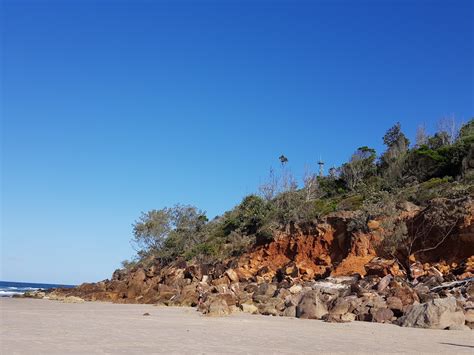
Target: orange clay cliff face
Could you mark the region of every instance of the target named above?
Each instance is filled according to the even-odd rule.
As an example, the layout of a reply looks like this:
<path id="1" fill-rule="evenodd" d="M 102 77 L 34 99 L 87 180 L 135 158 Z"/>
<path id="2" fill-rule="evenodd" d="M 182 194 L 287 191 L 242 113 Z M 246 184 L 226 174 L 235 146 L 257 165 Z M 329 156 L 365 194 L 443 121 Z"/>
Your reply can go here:
<path id="1" fill-rule="evenodd" d="M 238 259 L 237 266 L 235 270 L 240 280 L 250 280 L 254 278 L 258 282 L 271 282 L 276 277 L 289 276 L 306 281 L 323 278 L 329 276 L 349 276 L 355 274 L 365 276 L 367 272 L 367 266 L 371 260 L 378 256 L 377 247 L 384 236 L 384 232 L 381 221 L 369 220 L 366 233 L 358 231 L 352 232 L 347 231 L 347 225 L 355 213 L 346 213 L 335 213 L 327 217 L 325 223 L 320 224 L 308 231 L 296 230 L 286 233 L 279 233 L 272 242 L 267 245 L 262 246 Z M 447 241 L 445 246 L 420 256 L 420 260 L 427 265 L 436 264 L 444 273 L 451 272 L 451 266 L 457 267 L 474 255 L 474 208 L 471 202 L 471 213 L 459 224 L 457 232 Z M 404 272 L 398 263 L 391 260 L 390 273 L 394 276 L 402 276 Z M 419 208 L 401 212 L 400 218 L 407 219 L 412 219 L 420 212 Z M 462 278 L 473 277 L 472 270 L 468 267 Z M 411 258 L 414 263 L 416 259 Z"/>
<path id="2" fill-rule="evenodd" d="M 379 252 L 381 241 L 387 237 L 384 220 L 369 220 L 364 231 L 350 231 L 349 224 L 356 216 L 354 212 L 341 212 L 330 214 L 318 224 L 308 227 L 294 227 L 276 233 L 273 242 L 255 247 L 241 256 L 214 264 L 190 263 L 180 260 L 161 268 L 158 264 L 147 267 L 137 266 L 130 270 L 117 270 L 111 279 L 93 284 L 84 284 L 74 289 L 59 289 L 48 294 L 30 295 L 68 301 L 79 298 L 90 301 L 109 301 L 121 303 L 149 303 L 165 305 L 195 306 L 205 315 L 225 315 L 235 312 L 245 312 L 268 315 L 321 319 L 333 322 L 345 322 L 355 320 L 397 324 L 405 326 L 445 329 L 474 329 L 474 204 L 468 200 L 468 214 L 456 226 L 440 247 L 407 256 L 405 264 L 395 257 L 388 258 Z M 421 220 L 424 210 L 408 203 L 396 218 L 414 222 L 410 224 L 414 229 Z M 446 201 L 436 202 L 446 205 Z"/>
<path id="3" fill-rule="evenodd" d="M 327 216 L 324 222 L 307 231 L 297 229 L 286 233 L 280 232 L 271 243 L 260 247 L 239 259 L 236 271 L 242 280 L 248 280 L 254 277 L 260 282 L 271 282 L 277 274 L 289 275 L 305 280 L 309 280 L 331 276 L 347 276 L 355 274 L 365 276 L 367 264 L 378 255 L 378 246 L 383 238 L 389 238 L 383 228 L 383 220 L 368 220 L 367 225 L 367 232 L 356 231 L 352 232 L 348 231 L 347 225 L 355 216 L 355 212 L 339 212 Z M 474 255 L 474 203 L 469 202 L 469 214 L 459 222 L 455 233 L 444 242 L 443 246 L 419 255 L 419 261 L 429 264 L 436 263 L 446 272 L 450 271 L 449 265 L 457 267 Z M 406 209 L 400 213 L 399 218 L 405 220 L 414 220 L 421 213 L 421 209 L 411 204 L 407 204 Z M 403 272 L 398 263 L 394 262 L 390 272 L 395 276 L 401 276 Z M 463 277 L 470 277 L 474 276 L 468 272 Z M 415 262 L 417 258 L 410 257 L 411 261 Z"/>
<path id="4" fill-rule="evenodd" d="M 240 279 L 249 280 L 256 278 L 257 282 L 270 282 L 277 276 L 281 277 L 286 275 L 306 281 L 322 278 L 332 275 L 350 275 L 356 273 L 365 274 L 364 265 L 376 256 L 375 245 L 379 239 L 378 233 L 355 233 L 347 232 L 345 227 L 349 216 L 344 214 L 335 214 L 327 219 L 325 223 L 320 224 L 308 231 L 294 230 L 288 233 L 280 232 L 270 244 L 259 247 L 250 253 L 243 256 L 238 260 L 236 271 Z M 352 269 L 347 268 L 350 264 L 354 265 Z"/>

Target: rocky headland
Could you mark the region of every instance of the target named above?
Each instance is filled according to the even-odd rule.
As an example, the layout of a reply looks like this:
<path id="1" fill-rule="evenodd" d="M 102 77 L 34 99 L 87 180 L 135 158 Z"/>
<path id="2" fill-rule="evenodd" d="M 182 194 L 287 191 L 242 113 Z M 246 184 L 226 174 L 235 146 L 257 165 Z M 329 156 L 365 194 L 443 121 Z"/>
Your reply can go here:
<path id="1" fill-rule="evenodd" d="M 287 166 L 288 157 L 280 155 L 281 171 L 278 176 L 271 170 L 268 182 L 260 187 L 260 193 L 247 196 L 234 208 L 211 220 L 200 210 L 193 206 L 179 205 L 143 213 L 133 226 L 133 239 L 138 255 L 131 261 L 125 261 L 122 268 L 115 271 L 111 279 L 96 283 L 85 283 L 73 289 L 62 289 L 26 296 L 43 297 L 71 302 L 100 301 L 195 307 L 206 316 L 222 316 L 237 312 L 324 320 L 328 322 L 361 321 L 396 324 L 401 326 L 442 329 L 474 329 L 474 118 L 454 133 L 441 129 L 432 136 L 419 135 L 413 147 L 397 122 L 382 138 L 387 148 L 379 157 L 374 149 L 364 146 L 357 149 L 348 162 L 337 168 L 331 168 L 328 175 L 309 173 L 303 177 L 304 186 L 299 189 Z"/>
<path id="2" fill-rule="evenodd" d="M 256 246 L 242 255 L 221 262 L 203 263 L 176 260 L 166 265 L 157 262 L 146 267 L 137 263 L 133 268 L 116 270 L 111 279 L 96 283 L 85 283 L 73 289 L 58 289 L 46 294 L 29 295 L 72 302 L 93 301 L 105 301 L 117 303 L 139 303 L 193 307 L 208 316 L 224 316 L 235 312 L 325 320 L 329 322 L 341 322 L 362 321 L 397 324 L 406 327 L 462 330 L 474 328 L 474 206 L 472 199 L 454 200 L 434 199 L 428 207 L 421 208 L 411 203 L 401 205 L 398 218 L 408 221 L 419 221 L 434 203 L 449 208 L 454 204 L 464 204 L 469 212 L 456 225 L 443 247 L 408 256 L 408 264 L 394 258 L 383 258 L 378 249 L 385 233 L 382 220 L 368 220 L 366 232 L 349 230 L 357 214 L 353 212 L 339 212 L 328 214 L 320 223 L 309 226 L 293 226 L 277 234 L 271 242 Z"/>

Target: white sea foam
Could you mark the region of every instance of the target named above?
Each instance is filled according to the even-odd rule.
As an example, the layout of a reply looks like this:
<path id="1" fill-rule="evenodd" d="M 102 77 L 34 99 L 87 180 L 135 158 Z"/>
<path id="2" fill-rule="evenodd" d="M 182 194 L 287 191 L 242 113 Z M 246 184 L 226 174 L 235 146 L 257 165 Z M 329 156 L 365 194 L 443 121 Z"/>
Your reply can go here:
<path id="1" fill-rule="evenodd" d="M 15 295 L 21 295 L 25 293 L 25 292 L 36 291 L 40 289 L 41 288 L 29 287 L 21 287 L 9 286 L 7 287 L 0 287 L 0 297 L 11 297 Z"/>
<path id="2" fill-rule="evenodd" d="M 11 291 L 0 290 L 0 297 L 11 297 L 15 295 L 20 295 L 24 293 L 25 292 Z"/>
<path id="3" fill-rule="evenodd" d="M 17 295 L 21 295 L 25 293 L 25 292 L 29 292 L 41 290 L 45 290 L 58 287 L 73 287 L 71 286 L 64 286 L 53 284 L 28 283 L 17 282 L 0 281 L 0 297 L 11 297 Z"/>

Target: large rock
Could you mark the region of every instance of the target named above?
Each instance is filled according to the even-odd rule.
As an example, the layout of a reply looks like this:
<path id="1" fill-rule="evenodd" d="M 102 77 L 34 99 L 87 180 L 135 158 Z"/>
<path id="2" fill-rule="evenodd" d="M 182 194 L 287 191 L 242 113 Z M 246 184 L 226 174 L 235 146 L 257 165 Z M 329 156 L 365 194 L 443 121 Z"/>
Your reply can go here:
<path id="1" fill-rule="evenodd" d="M 181 290 L 180 294 L 173 300 L 175 304 L 182 306 L 194 306 L 198 304 L 198 300 L 199 294 L 197 288 L 197 284 L 195 283 L 193 284 L 184 286 Z"/>
<path id="2" fill-rule="evenodd" d="M 220 299 L 217 299 L 210 303 L 207 313 L 206 311 L 206 315 L 211 316 L 223 316 L 228 315 L 232 312 L 230 308 L 224 300 Z"/>
<path id="3" fill-rule="evenodd" d="M 185 282 L 186 284 L 185 277 L 185 269 L 174 267 L 166 267 L 161 270 L 161 276 L 162 280 L 161 283 L 175 287 L 184 286 Z"/>
<path id="4" fill-rule="evenodd" d="M 226 275 L 232 283 L 235 283 L 239 281 L 239 277 L 237 273 L 232 269 L 228 269 L 225 273 Z"/>
<path id="5" fill-rule="evenodd" d="M 294 285 L 289 288 L 289 292 L 292 294 L 299 294 L 303 289 L 302 285 L 296 284 Z"/>
<path id="6" fill-rule="evenodd" d="M 127 287 L 127 298 L 130 299 L 135 299 L 135 298 L 143 295 L 143 291 L 145 286 L 146 274 L 146 272 L 142 267 L 135 272 L 129 281 Z"/>
<path id="7" fill-rule="evenodd" d="M 204 304 L 201 309 L 203 313 L 208 316 L 223 316 L 228 315 L 232 313 L 232 308 L 228 304 L 228 303 L 224 297 L 220 297 L 223 295 L 215 295 L 217 296 L 209 297 Z"/>
<path id="8" fill-rule="evenodd" d="M 258 309 L 254 304 L 248 303 L 244 303 L 240 305 L 241 310 L 246 313 L 254 314 L 258 314 Z"/>
<path id="9" fill-rule="evenodd" d="M 367 276 L 376 276 L 383 277 L 387 275 L 400 276 L 404 274 L 400 269 L 396 261 L 392 260 L 388 260 L 376 257 L 374 258 L 368 263 L 364 266 Z"/>
<path id="10" fill-rule="evenodd" d="M 292 306 L 297 306 L 301 300 L 303 296 L 303 293 L 299 293 L 299 294 L 287 296 L 285 299 L 285 304 L 287 307 Z"/>
<path id="11" fill-rule="evenodd" d="M 116 270 L 115 270 L 112 276 L 112 281 L 122 281 L 126 279 L 128 277 L 129 273 L 126 269 L 118 269 Z"/>
<path id="12" fill-rule="evenodd" d="M 289 297 L 293 296 L 289 290 L 285 288 L 281 288 L 277 290 L 274 297 L 277 297 L 283 300 L 284 300 L 288 297 Z"/>
<path id="13" fill-rule="evenodd" d="M 387 307 L 396 313 L 398 313 L 402 312 L 403 308 L 403 304 L 400 298 L 396 297 L 388 297 L 386 303 L 387 303 Z"/>
<path id="14" fill-rule="evenodd" d="M 352 313 L 348 313 L 341 315 L 341 321 L 346 322 L 351 322 L 356 320 L 356 315 Z"/>
<path id="15" fill-rule="evenodd" d="M 389 285 L 393 277 L 393 276 L 389 274 L 389 275 L 384 276 L 379 282 L 377 285 L 377 290 L 378 292 L 382 292 L 386 290 L 386 289 Z"/>
<path id="16" fill-rule="evenodd" d="M 163 284 L 159 284 L 157 288 L 158 288 L 158 293 L 156 297 L 155 302 L 159 304 L 163 304 L 168 305 L 172 299 L 174 299 L 178 293 L 177 289 L 171 286 Z"/>
<path id="17" fill-rule="evenodd" d="M 379 323 L 389 323 L 392 321 L 392 317 L 394 317 L 394 314 L 392 310 L 388 308 L 379 308 L 373 312 L 373 321 Z"/>
<path id="18" fill-rule="evenodd" d="M 228 286 L 230 283 L 230 279 L 228 277 L 222 276 L 222 277 L 215 279 L 211 282 L 212 285 L 217 286 L 223 286 L 221 285 Z"/>
<path id="19" fill-rule="evenodd" d="M 269 299 L 273 297 L 278 287 L 274 284 L 268 283 L 263 283 L 259 285 L 258 286 L 253 295 L 253 301 L 259 303 L 266 303 Z"/>
<path id="20" fill-rule="evenodd" d="M 424 271 L 423 263 L 422 265 L 420 261 L 419 263 L 418 261 L 411 264 L 409 270 L 410 270 L 410 274 L 413 280 L 415 280 L 420 277 L 424 276 L 426 273 L 425 269 Z"/>
<path id="21" fill-rule="evenodd" d="M 272 297 L 276 291 L 277 290 L 277 286 L 275 284 L 269 283 L 265 283 L 259 285 L 255 292 L 255 295 L 263 295 Z"/>
<path id="22" fill-rule="evenodd" d="M 350 302 L 347 300 L 343 298 L 338 298 L 330 310 L 330 314 L 335 315 L 342 315 L 348 313 L 351 306 Z"/>
<path id="23" fill-rule="evenodd" d="M 328 313 L 328 309 L 326 305 L 320 298 L 320 292 L 313 290 L 305 293 L 303 296 L 296 309 L 296 315 L 298 318 L 313 319 L 320 319 Z"/>
<path id="24" fill-rule="evenodd" d="M 252 294 L 242 290 L 242 291 L 236 294 L 237 298 L 237 303 L 240 304 L 247 303 L 251 303 L 253 302 L 252 298 Z"/>
<path id="25" fill-rule="evenodd" d="M 283 300 L 278 298 L 270 298 L 267 302 L 263 303 L 260 303 L 257 305 L 259 313 L 263 315 L 268 315 L 277 316 L 281 314 L 284 310 L 285 309 L 285 305 Z"/>
<path id="26" fill-rule="evenodd" d="M 313 290 L 318 290 L 321 294 L 326 295 L 334 296 L 333 299 L 341 296 L 341 297 L 349 295 L 351 291 L 351 283 L 347 282 L 349 278 L 335 278 L 331 277 L 325 279 L 321 281 L 317 281 L 313 282 L 311 286 Z M 328 301 L 331 297 L 327 297 Z"/>
<path id="27" fill-rule="evenodd" d="M 59 295 L 53 292 L 53 293 L 50 294 L 48 298 L 51 300 L 60 301 L 66 303 L 83 303 L 86 301 L 85 300 L 79 297 L 75 296 L 67 296 Z"/>
<path id="28" fill-rule="evenodd" d="M 374 321 L 374 316 L 377 310 L 387 308 L 387 305 L 384 299 L 379 295 L 375 293 L 370 292 L 362 294 L 360 297 L 351 296 L 347 298 L 351 305 L 349 311 L 355 314 L 358 321 Z"/>
<path id="29" fill-rule="evenodd" d="M 282 316 L 289 317 L 296 317 L 296 306 L 293 305 L 289 305 L 291 306 L 286 307 L 284 311 L 282 312 Z"/>
<path id="30" fill-rule="evenodd" d="M 466 287 L 466 296 L 470 298 L 474 299 L 474 283 L 472 283 Z"/>
<path id="31" fill-rule="evenodd" d="M 470 329 L 474 329 L 474 309 L 467 309 L 465 313 L 466 324 Z"/>
<path id="32" fill-rule="evenodd" d="M 466 310 L 465 314 L 465 318 L 467 323 L 474 323 L 474 309 L 469 309 L 467 310 Z"/>
<path id="33" fill-rule="evenodd" d="M 344 259 L 336 268 L 331 274 L 333 276 L 347 275 L 351 275 L 358 274 L 362 276 L 366 274 L 365 266 L 369 261 L 373 259 L 373 255 L 361 256 L 350 255 Z"/>
<path id="34" fill-rule="evenodd" d="M 45 297 L 46 295 L 46 293 L 45 292 L 36 290 L 37 291 L 28 291 L 23 294 L 23 295 L 16 297 L 18 295 L 14 295 L 14 299 L 15 298 L 34 298 L 41 299 Z"/>
<path id="35" fill-rule="evenodd" d="M 420 300 L 415 290 L 404 284 L 392 283 L 392 287 L 389 292 L 389 296 L 396 297 L 400 299 L 404 307 L 412 304 L 416 302 L 420 302 Z"/>
<path id="36" fill-rule="evenodd" d="M 414 305 L 409 309 L 405 315 L 399 319 L 399 325 L 406 327 L 413 327 L 437 329 L 465 329 L 465 317 L 462 310 L 458 309 L 455 297 L 449 297 L 444 299 L 435 299 L 426 303 Z"/>
<path id="37" fill-rule="evenodd" d="M 79 297 L 73 296 L 68 296 L 63 299 L 62 302 L 67 303 L 84 303 L 85 301 L 85 300 Z"/>

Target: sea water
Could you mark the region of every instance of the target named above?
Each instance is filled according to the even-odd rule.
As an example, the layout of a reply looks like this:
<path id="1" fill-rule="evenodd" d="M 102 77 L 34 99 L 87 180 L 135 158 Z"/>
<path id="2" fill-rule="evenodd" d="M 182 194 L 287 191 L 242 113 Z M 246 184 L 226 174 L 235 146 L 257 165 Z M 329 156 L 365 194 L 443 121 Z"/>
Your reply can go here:
<path id="1" fill-rule="evenodd" d="M 0 297 L 11 297 L 15 295 L 21 295 L 28 291 L 45 290 L 53 288 L 71 288 L 75 286 L 73 285 L 46 284 L 40 283 L 28 283 L 20 282 L 0 281 Z"/>

